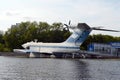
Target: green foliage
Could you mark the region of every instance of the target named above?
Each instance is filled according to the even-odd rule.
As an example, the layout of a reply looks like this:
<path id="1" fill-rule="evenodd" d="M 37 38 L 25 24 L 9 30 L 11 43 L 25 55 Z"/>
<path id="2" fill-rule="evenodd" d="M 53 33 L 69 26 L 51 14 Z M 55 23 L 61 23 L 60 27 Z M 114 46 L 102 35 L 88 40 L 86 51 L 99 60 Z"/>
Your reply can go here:
<path id="1" fill-rule="evenodd" d="M 0 43 L 4 43 L 3 35 L 1 33 L 0 36 Z"/>
<path id="2" fill-rule="evenodd" d="M 10 48 L 6 48 L 6 46 L 3 50 L 3 52 L 11 52 L 11 49 Z"/>
<path id="3" fill-rule="evenodd" d="M 65 40 L 67 36 L 66 33 L 66 31 L 68 35 L 69 34 L 71 33 L 69 31 L 68 33 L 65 29 L 64 31 L 63 24 L 61 23 L 54 23 L 51 25 L 45 22 L 38 22 L 40 23 L 34 22 L 21 22 L 21 23 L 14 25 L 12 25 L 10 29 L 6 32 L 4 36 L 5 44 L 7 47 L 11 49 L 22 48 L 21 46 L 22 44 L 30 41 L 34 41 L 34 39 L 38 39 L 39 42 L 61 42 Z"/>
<path id="4" fill-rule="evenodd" d="M 3 35 L 0 31 L 0 50 L 1 52 L 4 51 L 4 46 L 5 48 L 4 42 L 5 44 L 3 37 Z"/>
<path id="5" fill-rule="evenodd" d="M 0 43 L 0 51 L 3 51 L 4 47 L 4 45 Z"/>

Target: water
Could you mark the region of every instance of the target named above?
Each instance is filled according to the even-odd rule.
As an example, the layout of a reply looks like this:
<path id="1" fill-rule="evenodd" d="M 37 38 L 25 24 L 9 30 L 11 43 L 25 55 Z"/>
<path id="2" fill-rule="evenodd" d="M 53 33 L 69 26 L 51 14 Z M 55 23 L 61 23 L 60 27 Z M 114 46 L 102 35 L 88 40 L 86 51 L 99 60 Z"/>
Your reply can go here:
<path id="1" fill-rule="evenodd" d="M 102 60 L 92 59 L 94 60 L 88 59 L 75 59 L 77 60 L 71 59 L 55 59 L 37 58 L 22 58 L 4 57 L 0 56 L 0 80 L 120 80 L 120 60 L 112 60 L 108 59 L 106 60 Z"/>

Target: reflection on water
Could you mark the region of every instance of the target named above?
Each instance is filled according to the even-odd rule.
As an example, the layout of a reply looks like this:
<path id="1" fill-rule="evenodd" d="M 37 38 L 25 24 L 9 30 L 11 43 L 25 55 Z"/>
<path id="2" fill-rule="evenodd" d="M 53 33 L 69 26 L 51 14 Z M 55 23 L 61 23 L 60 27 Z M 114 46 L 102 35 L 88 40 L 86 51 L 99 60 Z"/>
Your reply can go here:
<path id="1" fill-rule="evenodd" d="M 120 60 L 118 59 L 114 59 L 110 60 L 112 59 L 109 59 L 105 60 L 81 60 L 86 62 L 90 65 L 88 66 L 89 72 L 90 76 L 91 74 L 91 79 L 94 80 L 120 80 Z"/>
<path id="2" fill-rule="evenodd" d="M 119 80 L 120 78 L 120 64 L 119 60 L 96 60 L 82 59 L 78 60 L 68 59 L 55 59 L 37 58 L 18 58 L 4 57 L 0 57 L 0 80 Z"/>

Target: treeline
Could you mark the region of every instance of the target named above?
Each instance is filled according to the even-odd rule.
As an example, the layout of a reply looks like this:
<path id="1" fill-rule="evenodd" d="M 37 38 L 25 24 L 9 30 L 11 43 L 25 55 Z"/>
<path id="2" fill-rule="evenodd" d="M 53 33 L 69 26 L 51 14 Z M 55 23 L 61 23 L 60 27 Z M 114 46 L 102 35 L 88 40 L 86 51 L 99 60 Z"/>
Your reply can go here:
<path id="1" fill-rule="evenodd" d="M 62 42 L 66 40 L 70 35 L 71 34 L 68 30 L 63 27 L 64 25 L 61 23 L 57 22 L 52 24 L 48 24 L 47 22 L 38 22 L 40 23 L 34 22 L 22 22 L 11 26 L 11 28 L 6 31 L 5 34 L 0 33 L 0 51 L 12 51 L 13 49 L 22 48 L 21 46 L 22 44 L 30 41 L 34 41 L 36 38 L 38 41 L 39 42 Z M 81 49 L 86 49 L 88 44 L 93 42 L 104 43 L 110 42 L 113 41 L 120 41 L 120 37 L 115 37 L 107 35 L 103 35 L 100 34 L 96 35 L 90 35 L 86 41 L 82 44 Z"/>
<path id="2" fill-rule="evenodd" d="M 108 35 L 104 35 L 100 34 L 94 35 L 95 34 L 91 35 L 88 35 L 90 36 L 86 39 L 88 40 L 84 40 L 86 41 L 81 45 L 81 49 L 86 50 L 87 50 L 87 45 L 89 45 L 91 43 L 103 43 L 116 42 L 120 42 L 120 37 L 115 37 Z"/>
<path id="3" fill-rule="evenodd" d="M 0 42 L 1 46 L 0 49 L 1 47 L 0 51 L 12 51 L 14 49 L 18 49 L 22 48 L 21 46 L 22 44 L 27 42 L 34 41 L 36 38 L 38 41 L 39 42 L 61 42 L 65 40 L 70 34 L 70 32 L 64 28 L 62 23 L 57 22 L 52 24 L 51 25 L 46 22 L 38 22 L 40 23 L 34 22 L 22 22 L 20 23 L 16 23 L 14 26 L 13 24 L 9 30 L 8 28 L 8 32 L 7 30 L 3 36 L 2 34 L 0 40 L 2 41 Z"/>

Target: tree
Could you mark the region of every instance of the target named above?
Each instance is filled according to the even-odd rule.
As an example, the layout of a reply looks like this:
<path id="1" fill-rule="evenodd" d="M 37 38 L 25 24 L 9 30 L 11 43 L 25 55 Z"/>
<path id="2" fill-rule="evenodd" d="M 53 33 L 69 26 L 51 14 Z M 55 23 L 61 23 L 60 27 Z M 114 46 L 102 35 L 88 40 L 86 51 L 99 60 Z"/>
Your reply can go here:
<path id="1" fill-rule="evenodd" d="M 34 41 L 36 39 L 40 42 L 62 42 L 66 40 L 70 35 L 71 34 L 68 30 L 64 29 L 63 24 L 58 22 L 57 24 L 57 22 L 52 24 L 51 25 L 46 22 L 38 22 L 38 23 L 34 21 L 35 22 L 31 22 L 27 21 L 29 22 L 24 22 L 18 23 L 14 25 L 13 24 L 9 30 L 8 28 L 8 32 L 7 30 L 4 35 L 0 35 L 0 43 L 1 51 L 6 51 L 7 49 L 7 51 L 11 50 L 12 51 L 13 49 L 22 48 L 21 45 L 25 43 L 30 41 Z M 87 39 L 81 46 L 81 48 L 85 50 L 87 49 L 87 45 L 94 42 L 101 43 L 105 43 L 113 41 L 120 41 L 120 37 L 115 37 L 107 35 L 97 34 L 99 35 L 90 35 Z M 4 49 L 1 48 L 4 47 Z"/>
<path id="2" fill-rule="evenodd" d="M 39 42 L 61 42 L 65 40 L 67 36 L 67 34 L 68 36 L 70 32 L 69 32 L 66 34 L 67 31 L 64 30 L 63 25 L 62 23 L 54 23 L 51 25 L 45 22 L 38 22 L 40 23 L 34 22 L 22 22 L 11 26 L 11 28 L 5 33 L 4 38 L 5 42 L 5 46 L 6 46 L 12 50 L 12 49 L 21 48 L 22 48 L 21 46 L 22 44 L 30 41 L 34 41 L 34 39 L 38 39 Z"/>
<path id="3" fill-rule="evenodd" d="M 83 50 L 87 50 L 87 45 L 89 45 L 91 43 L 103 43 L 116 42 L 120 42 L 120 37 L 115 37 L 108 35 L 104 35 L 100 34 L 94 35 L 95 34 L 91 35 L 86 39 L 88 40 L 84 40 L 86 41 L 81 45 L 81 49 Z"/>

